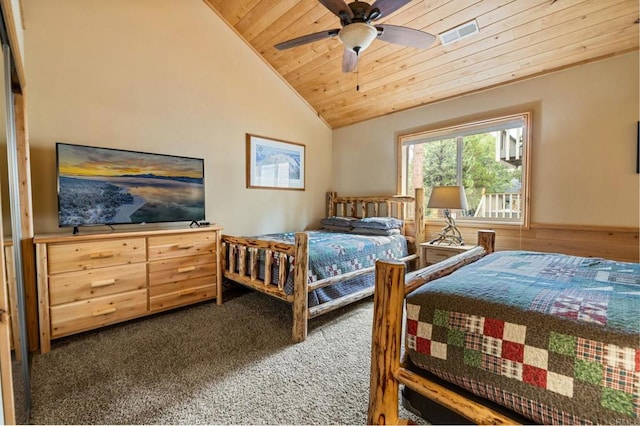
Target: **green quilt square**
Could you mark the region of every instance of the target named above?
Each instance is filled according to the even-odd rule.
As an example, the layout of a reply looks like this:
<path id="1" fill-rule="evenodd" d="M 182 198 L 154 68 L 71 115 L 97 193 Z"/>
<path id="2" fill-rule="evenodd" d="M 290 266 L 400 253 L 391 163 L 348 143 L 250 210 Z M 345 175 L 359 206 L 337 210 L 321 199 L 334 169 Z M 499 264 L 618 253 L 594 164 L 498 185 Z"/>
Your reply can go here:
<path id="1" fill-rule="evenodd" d="M 449 323 L 449 311 L 439 310 L 435 310 L 434 315 L 433 324 L 435 325 L 444 327 L 448 327 Z"/>
<path id="2" fill-rule="evenodd" d="M 577 338 L 575 336 L 571 336 L 554 332 L 551 332 L 549 339 L 549 350 L 558 354 L 576 357 Z"/>
<path id="3" fill-rule="evenodd" d="M 603 388 L 602 398 L 601 402 L 602 406 L 622 414 L 629 416 L 634 416 L 633 395 L 622 391 L 608 388 Z"/>
<path id="4" fill-rule="evenodd" d="M 575 379 L 578 380 L 595 385 L 602 385 L 603 375 L 603 365 L 593 362 L 585 360 L 577 359 L 575 361 L 575 369 L 574 371 Z"/>
<path id="5" fill-rule="evenodd" d="M 464 353 L 464 364 L 469 366 L 478 368 L 481 366 L 482 360 L 482 354 L 481 352 L 465 348 Z"/>
<path id="6" fill-rule="evenodd" d="M 460 330 L 450 329 L 448 333 L 447 343 L 451 345 L 459 347 L 463 347 L 465 342 L 465 334 L 464 332 Z"/>

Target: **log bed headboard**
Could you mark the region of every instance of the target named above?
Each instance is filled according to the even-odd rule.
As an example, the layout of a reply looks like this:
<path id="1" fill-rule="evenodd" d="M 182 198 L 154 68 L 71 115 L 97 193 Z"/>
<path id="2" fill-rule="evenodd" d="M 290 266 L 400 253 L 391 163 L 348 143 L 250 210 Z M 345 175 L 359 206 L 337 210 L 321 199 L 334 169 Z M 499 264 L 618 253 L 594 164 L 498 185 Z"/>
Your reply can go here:
<path id="1" fill-rule="evenodd" d="M 413 243 L 417 245 L 425 240 L 424 235 L 424 188 L 416 188 L 414 196 L 393 195 L 389 196 L 338 196 L 336 192 L 327 192 L 327 216 L 337 216 L 363 218 L 368 217 L 385 216 L 394 217 L 404 221 L 403 233 Z"/>

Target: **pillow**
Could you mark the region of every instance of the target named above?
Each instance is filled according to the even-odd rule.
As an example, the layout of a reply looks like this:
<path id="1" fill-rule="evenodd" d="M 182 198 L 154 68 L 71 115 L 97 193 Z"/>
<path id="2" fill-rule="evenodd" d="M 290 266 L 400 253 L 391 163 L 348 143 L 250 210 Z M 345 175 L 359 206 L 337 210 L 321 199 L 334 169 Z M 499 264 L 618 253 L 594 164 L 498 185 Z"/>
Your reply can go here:
<path id="1" fill-rule="evenodd" d="M 330 217 L 324 218 L 320 220 L 321 225 L 339 226 L 344 227 L 348 227 L 350 228 L 357 219 L 356 218 L 346 217 L 332 216 Z"/>
<path id="2" fill-rule="evenodd" d="M 372 217 L 360 219 L 352 223 L 353 228 L 359 228 L 380 229 L 384 230 L 393 229 L 397 229 L 401 228 L 403 224 L 402 220 L 391 217 Z"/>
<path id="3" fill-rule="evenodd" d="M 401 230 L 397 228 L 389 229 L 382 229 L 364 228 L 360 227 L 358 228 L 353 228 L 351 232 L 352 234 L 369 235 L 382 236 L 399 235 Z"/>
<path id="4" fill-rule="evenodd" d="M 331 231 L 335 231 L 347 233 L 350 232 L 353 228 L 349 226 L 345 226 L 327 225 L 323 225 L 322 224 L 321 229 Z"/>

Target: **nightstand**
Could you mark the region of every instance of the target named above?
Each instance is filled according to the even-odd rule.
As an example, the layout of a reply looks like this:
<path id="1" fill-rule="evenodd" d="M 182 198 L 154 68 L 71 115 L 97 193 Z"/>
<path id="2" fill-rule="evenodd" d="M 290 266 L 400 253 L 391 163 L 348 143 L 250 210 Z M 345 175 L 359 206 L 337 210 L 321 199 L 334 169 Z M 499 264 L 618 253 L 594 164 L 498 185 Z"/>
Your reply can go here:
<path id="1" fill-rule="evenodd" d="M 460 246 L 446 245 L 439 245 L 426 242 L 419 244 L 420 250 L 420 268 L 439 262 L 475 247 L 474 245 L 464 245 Z"/>

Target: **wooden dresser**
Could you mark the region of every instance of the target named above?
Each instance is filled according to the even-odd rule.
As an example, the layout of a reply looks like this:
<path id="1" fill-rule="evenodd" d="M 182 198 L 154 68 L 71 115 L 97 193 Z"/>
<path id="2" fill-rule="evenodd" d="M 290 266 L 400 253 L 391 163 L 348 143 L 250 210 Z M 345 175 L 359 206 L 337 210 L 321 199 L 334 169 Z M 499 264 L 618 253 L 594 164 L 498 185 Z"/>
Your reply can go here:
<path id="1" fill-rule="evenodd" d="M 84 331 L 205 300 L 216 298 L 218 304 L 222 304 L 222 292 L 220 266 L 221 227 L 209 227 L 101 234 L 36 236 L 37 274 L 41 352 L 45 353 L 51 350 L 51 340 Z"/>

